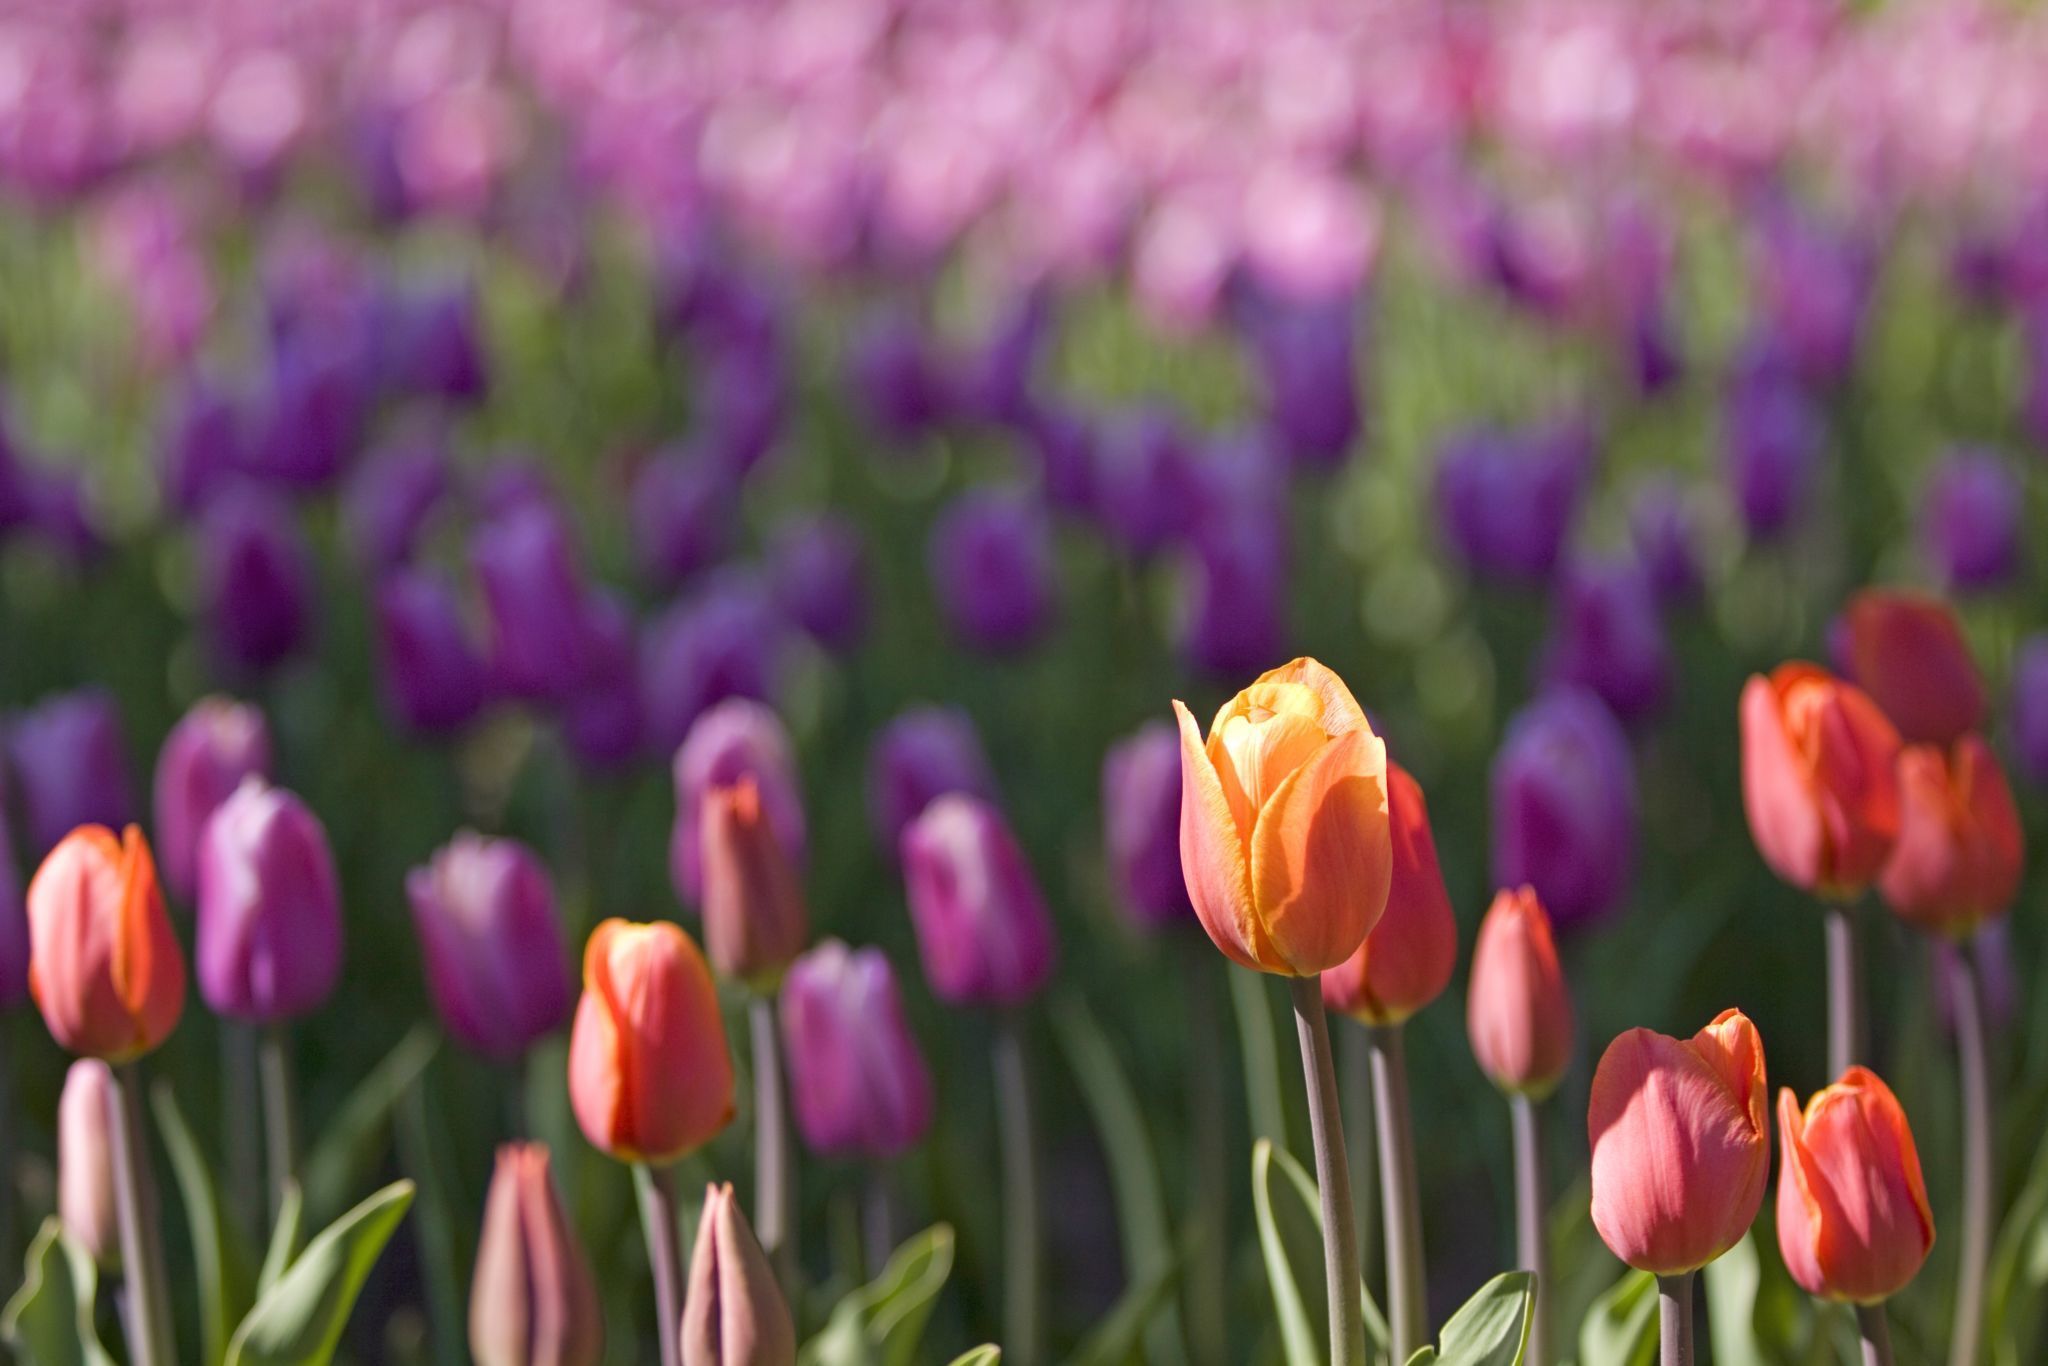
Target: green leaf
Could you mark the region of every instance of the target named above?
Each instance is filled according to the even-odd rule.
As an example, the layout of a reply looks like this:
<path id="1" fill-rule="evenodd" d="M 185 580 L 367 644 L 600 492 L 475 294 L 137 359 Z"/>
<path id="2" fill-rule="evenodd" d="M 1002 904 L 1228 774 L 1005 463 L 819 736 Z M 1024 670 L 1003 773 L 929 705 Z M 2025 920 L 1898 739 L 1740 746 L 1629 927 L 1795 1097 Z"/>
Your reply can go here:
<path id="1" fill-rule="evenodd" d="M 364 1280 L 414 1197 L 411 1181 L 399 1181 L 378 1191 L 315 1237 L 241 1324 L 228 1351 L 228 1366 L 324 1366 L 331 1358 Z"/>
<path id="2" fill-rule="evenodd" d="M 1735 1246 L 1703 1269 L 1708 1323 L 1716 1362 L 1731 1366 L 1766 1366 L 1770 1359 L 1759 1342 L 1756 1326 L 1756 1304 L 1762 1280 L 1762 1269 L 1753 1232 L 1747 1233 Z"/>
<path id="3" fill-rule="evenodd" d="M 1323 1336 L 1327 1319 L 1320 1195 L 1313 1179 L 1293 1156 L 1262 1138 L 1253 1148 L 1253 1201 L 1261 1249 L 1274 1299 L 1288 1366 L 1314 1366 L 1323 1359 Z M 1389 1348 L 1385 1319 L 1361 1280 L 1359 1289 L 1368 1344 L 1383 1353 Z"/>
<path id="4" fill-rule="evenodd" d="M 1153 1322 L 1164 1304 L 1170 1303 L 1169 1291 L 1178 1277 L 1182 1260 L 1176 1257 L 1144 1280 L 1129 1285 L 1107 1315 L 1090 1330 L 1068 1362 L 1068 1366 L 1124 1366 L 1128 1362 L 1158 1360 L 1144 1344 L 1148 1324 Z M 1184 1351 L 1169 1360 L 1186 1360 Z"/>
<path id="5" fill-rule="evenodd" d="M 804 1347 L 799 1359 L 804 1366 L 906 1366 L 916 1358 L 918 1345 L 937 1296 L 952 1271 L 955 1239 L 951 1228 L 941 1223 L 917 1235 L 898 1248 L 878 1277 L 848 1294 L 833 1308 L 825 1328 Z"/>
<path id="6" fill-rule="evenodd" d="M 349 1095 L 305 1158 L 301 1173 L 306 1209 L 315 1218 L 329 1217 L 345 1207 L 351 1192 L 361 1188 L 371 1177 L 384 1155 L 392 1109 L 429 1063 L 439 1047 L 439 1035 L 432 1025 L 421 1023 L 408 1032 Z"/>
<path id="7" fill-rule="evenodd" d="M 954 1359 L 950 1366 L 997 1366 L 1001 1359 L 1001 1349 L 993 1344 L 985 1344 L 969 1351 Z"/>
<path id="8" fill-rule="evenodd" d="M 259 1296 L 265 1293 L 281 1278 L 296 1256 L 303 1223 L 304 1202 L 302 1187 L 294 1179 L 286 1184 L 279 1212 L 257 1280 L 256 1289 Z"/>
<path id="9" fill-rule="evenodd" d="M 1630 1270 L 1594 1302 L 1581 1326 L 1579 1366 L 1650 1366 L 1657 1352 L 1656 1321 L 1659 1302 L 1656 1280 L 1652 1273 Z"/>
<path id="10" fill-rule="evenodd" d="M 1986 1305 L 1986 1341 L 1991 1345 L 1993 1359 L 2002 1362 L 2030 1361 L 2039 1319 L 2038 1306 L 2043 1285 L 2048 1282 L 2048 1143 L 2040 1147 L 2027 1180 L 1997 1233 L 1990 1259 Z"/>
<path id="11" fill-rule="evenodd" d="M 186 1214 L 200 1296 L 202 1360 L 212 1366 L 224 1360 L 231 1332 L 252 1301 L 250 1255 L 232 1221 L 226 1215 L 216 1181 L 179 1107 L 169 1081 L 158 1081 L 151 1089 L 151 1105 L 167 1150 Z"/>
<path id="12" fill-rule="evenodd" d="M 1425 1358 L 1452 1366 L 1518 1366 L 1525 1350 L 1534 1285 L 1534 1274 L 1524 1271 L 1499 1274 L 1479 1289 L 1445 1324 L 1440 1333 L 1438 1349 Z"/>
<path id="13" fill-rule="evenodd" d="M 54 1214 L 46 1219 L 25 1255 L 23 1284 L 0 1312 L 0 1339 L 11 1347 L 22 1366 L 116 1366 L 98 1339 L 94 1316 L 98 1271 L 90 1255 L 63 1235 L 61 1222 Z"/>

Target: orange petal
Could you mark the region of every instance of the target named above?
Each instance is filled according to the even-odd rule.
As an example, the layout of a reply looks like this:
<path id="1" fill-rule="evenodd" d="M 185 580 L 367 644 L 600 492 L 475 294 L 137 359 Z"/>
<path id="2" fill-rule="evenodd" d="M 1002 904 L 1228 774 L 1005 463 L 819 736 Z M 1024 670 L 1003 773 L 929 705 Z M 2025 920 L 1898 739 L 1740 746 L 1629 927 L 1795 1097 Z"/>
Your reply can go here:
<path id="1" fill-rule="evenodd" d="M 1778 687 L 1762 676 L 1752 676 L 1743 689 L 1740 705 L 1740 734 L 1744 807 L 1753 838 L 1766 863 L 1783 881 L 1809 891 L 1817 886 L 1822 872 L 1822 832 L 1810 778 L 1786 728 Z"/>
<path id="2" fill-rule="evenodd" d="M 1335 739 L 1284 780 L 1260 813 L 1251 840 L 1252 906 L 1286 971 L 1305 977 L 1339 965 L 1354 953 L 1384 911 L 1391 871 L 1383 742 L 1363 727 Z"/>
<path id="3" fill-rule="evenodd" d="M 1181 862 L 1189 896 L 1207 933 L 1226 956 L 1243 966 L 1259 970 L 1280 970 L 1253 910 L 1249 867 L 1239 826 L 1216 766 L 1203 746 L 1192 716 L 1178 699 L 1173 704 L 1179 725 L 1182 767 L 1182 797 L 1180 827 Z"/>
<path id="4" fill-rule="evenodd" d="M 1278 683 L 1299 684 L 1312 690 L 1320 705 L 1319 720 L 1324 731 L 1333 737 L 1357 730 L 1370 730 L 1366 717 L 1347 686 L 1339 676 L 1313 658 L 1304 656 L 1261 675 L 1252 687 Z"/>

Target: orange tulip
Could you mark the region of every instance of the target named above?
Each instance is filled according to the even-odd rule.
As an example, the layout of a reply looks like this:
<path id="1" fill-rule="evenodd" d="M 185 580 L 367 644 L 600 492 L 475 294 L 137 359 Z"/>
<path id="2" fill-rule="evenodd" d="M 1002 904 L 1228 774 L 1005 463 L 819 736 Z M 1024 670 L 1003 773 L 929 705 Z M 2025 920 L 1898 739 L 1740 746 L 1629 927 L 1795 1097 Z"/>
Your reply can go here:
<path id="1" fill-rule="evenodd" d="M 1921 929 L 1961 938 L 2009 908 L 2017 893 L 2024 857 L 2024 839 L 2013 796 L 1995 756 L 1980 737 L 1968 734 L 1947 753 L 1933 745 L 1908 745 L 1897 760 L 1901 818 L 1899 838 L 1879 877 L 1879 890 L 1897 915 Z"/>
<path id="2" fill-rule="evenodd" d="M 1918 1273 L 1934 1241 L 1934 1226 L 1915 1143 L 1903 1109 L 1883 1081 L 1862 1066 L 1851 1066 L 1836 1083 L 1813 1095 L 1802 1114 L 1792 1090 L 1782 1089 L 1778 1101 L 1782 1162 L 1776 1208 L 1780 1251 L 1794 1279 L 1811 1294 L 1828 1299 L 1872 1304 L 1898 1292 Z"/>
<path id="3" fill-rule="evenodd" d="M 1847 668 L 1908 742 L 1947 744 L 1982 725 L 1987 706 L 1985 687 L 1951 608 L 1939 598 L 1916 592 L 1888 589 L 1866 589 L 1852 598 L 1842 617 Z"/>
<path id="4" fill-rule="evenodd" d="M 1205 744 L 1187 707 L 1175 700 L 1181 738 L 1183 794 L 1180 843 L 1184 877 L 1198 917 L 1219 949 L 1239 965 L 1283 975 L 1310 976 L 1337 966 L 1354 954 L 1385 908 L 1391 872 L 1384 745 L 1339 677 L 1312 659 L 1302 658 L 1262 676 L 1218 711 Z"/>
<path id="5" fill-rule="evenodd" d="M 166 913 L 149 845 L 139 829 L 131 824 L 119 839 L 106 827 L 94 825 L 76 828 L 51 850 L 32 881 L 25 899 L 31 939 L 30 990 L 54 1038 L 69 1051 L 118 1063 L 143 1055 L 163 1043 L 181 1016 L 186 987 L 185 962 Z"/>
<path id="6" fill-rule="evenodd" d="M 1549 917 L 1532 886 L 1499 890 L 1481 926 L 1475 950 L 1467 998 L 1468 1033 L 1473 1053 L 1488 1076 L 1501 1090 L 1539 1097 L 1550 1093 L 1570 1063 L 1575 1027 L 1573 1005 L 1554 945 Z"/>
<path id="7" fill-rule="evenodd" d="M 1744 804 L 1755 843 L 1770 867 L 1786 882 L 1833 900 L 1849 900 L 1866 888 L 1884 863 L 1899 830 L 1899 797 L 1894 765 L 1900 742 L 1892 724 L 1864 692 L 1809 663 L 1795 662 L 1782 665 L 1767 678 L 1754 675 L 1743 690 L 1740 710 Z"/>
<path id="8" fill-rule="evenodd" d="M 1625 1264 L 1663 1276 L 1685 1273 L 1712 1261 L 1741 1239 L 1755 1219 L 1768 1176 L 1768 1122 L 1764 1056 L 1758 1031 L 1740 1011 L 1731 1008 L 1688 1041 L 1637 1028 L 1616 1037 L 1600 1060 L 1591 1088 L 1588 1119 L 1592 1156 L 1592 1220 L 1603 1241 Z"/>
<path id="9" fill-rule="evenodd" d="M 573 1025 L 568 1068 L 571 1105 L 590 1143 L 620 1160 L 665 1163 L 702 1145 L 729 1123 L 734 1113 L 734 1077 L 725 1031 L 709 969 L 691 937 L 672 922 L 637 924 L 614 918 L 601 923 L 590 935 L 584 961 L 584 988 Z"/>
<path id="10" fill-rule="evenodd" d="M 807 916 L 797 868 L 782 845 L 754 778 L 744 776 L 736 784 L 706 789 L 701 800 L 701 873 L 705 943 L 712 963 L 723 977 L 771 988 L 805 945 Z"/>
<path id="11" fill-rule="evenodd" d="M 1321 975 L 1322 996 L 1327 1007 L 1370 1024 L 1398 1024 L 1436 999 L 1450 982 L 1457 954 L 1457 927 L 1439 865 L 1423 791 L 1409 773 L 1390 761 L 1387 766 L 1387 793 L 1391 872 L 1385 912 L 1352 957 Z"/>

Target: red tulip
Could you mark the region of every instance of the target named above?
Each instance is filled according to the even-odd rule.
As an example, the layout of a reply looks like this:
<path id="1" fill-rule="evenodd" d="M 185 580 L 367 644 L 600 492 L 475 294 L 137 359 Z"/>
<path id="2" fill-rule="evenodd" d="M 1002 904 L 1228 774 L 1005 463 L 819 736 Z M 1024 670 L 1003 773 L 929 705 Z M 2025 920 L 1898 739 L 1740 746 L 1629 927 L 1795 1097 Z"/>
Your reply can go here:
<path id="1" fill-rule="evenodd" d="M 58 842 L 32 880 L 26 897 L 31 940 L 30 991 L 58 1044 L 72 1052 L 117 1063 L 132 1059 L 155 1049 L 170 1034 L 182 1012 L 186 988 L 185 963 L 166 913 L 148 842 L 132 824 L 119 840 L 104 826 L 81 826 Z"/>
<path id="2" fill-rule="evenodd" d="M 2012 794 L 1995 756 L 1979 736 L 1966 735 L 1947 754 L 1934 745 L 1909 745 L 1898 759 L 1901 819 L 1900 836 L 1879 878 L 1879 888 L 1894 912 L 1920 929 L 1965 938 L 1984 921 L 2005 913 L 2016 896 L 2024 859 L 2024 838 Z"/>
<path id="3" fill-rule="evenodd" d="M 1740 709 L 1744 803 L 1753 837 L 1766 862 L 1786 882 L 1834 900 L 1850 900 L 1874 880 L 1899 832 L 1899 794 L 1894 770 L 1899 744 L 1897 730 L 1865 693 L 1813 665 L 1795 661 L 1781 666 L 1768 677 L 1752 676 L 1743 692 Z"/>
<path id="4" fill-rule="evenodd" d="M 1498 891 L 1478 934 L 1467 997 L 1468 1035 L 1475 1056 L 1490 1079 L 1504 1091 L 1540 1096 L 1550 1093 L 1570 1063 L 1575 1031 L 1573 1003 L 1557 957 L 1548 914 L 1532 887 Z"/>
<path id="5" fill-rule="evenodd" d="M 701 796 L 701 877 L 705 942 L 712 963 L 722 977 L 771 986 L 805 945 L 807 916 L 797 868 L 783 845 L 755 779 L 744 776 L 733 785 L 709 788 Z"/>
<path id="6" fill-rule="evenodd" d="M 1934 1227 L 1915 1142 L 1903 1110 L 1885 1082 L 1862 1066 L 1851 1066 L 1836 1083 L 1813 1095 L 1802 1114 L 1792 1090 L 1781 1089 L 1778 1102 L 1782 1162 L 1776 1209 L 1780 1249 L 1793 1278 L 1810 1293 L 1827 1299 L 1872 1303 L 1896 1294 L 1918 1273 L 1934 1241 Z"/>
<path id="7" fill-rule="evenodd" d="M 1950 606 L 1938 598 L 1921 593 L 1891 589 L 1865 589 L 1851 600 L 1841 619 L 1848 672 L 1893 722 L 1905 741 L 1947 744 L 1982 725 L 1988 707 L 1984 685 Z"/>
<path id="8" fill-rule="evenodd" d="M 1398 1024 L 1436 999 L 1449 983 L 1457 956 L 1457 926 L 1439 866 L 1424 794 L 1410 774 L 1390 761 L 1386 770 L 1391 859 L 1389 890 L 1384 914 L 1349 960 L 1321 974 L 1322 995 L 1327 1007 L 1370 1024 Z"/>

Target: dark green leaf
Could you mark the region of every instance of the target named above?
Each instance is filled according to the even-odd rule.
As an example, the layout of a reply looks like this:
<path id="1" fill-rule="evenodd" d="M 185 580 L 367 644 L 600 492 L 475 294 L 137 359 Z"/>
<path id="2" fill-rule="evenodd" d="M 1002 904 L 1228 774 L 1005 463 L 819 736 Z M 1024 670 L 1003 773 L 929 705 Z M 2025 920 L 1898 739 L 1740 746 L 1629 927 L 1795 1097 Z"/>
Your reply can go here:
<path id="1" fill-rule="evenodd" d="M 803 1348 L 800 1359 L 804 1366 L 906 1366 L 916 1358 L 918 1345 L 938 1293 L 950 1275 L 954 1257 L 954 1234 L 948 1225 L 936 1225 L 902 1244 L 876 1279 L 851 1292 L 834 1307 L 824 1330 Z"/>
<path id="2" fill-rule="evenodd" d="M 315 1237 L 241 1324 L 228 1351 L 228 1366 L 323 1366 L 331 1359 L 363 1282 L 414 1197 L 411 1181 L 399 1181 L 378 1191 Z"/>
<path id="3" fill-rule="evenodd" d="M 1630 1270 L 1592 1305 L 1581 1327 L 1579 1366 L 1650 1366 L 1656 1354 L 1656 1322 L 1659 1300 L 1655 1276 L 1647 1272 Z"/>
<path id="4" fill-rule="evenodd" d="M 289 1181 L 286 1186 L 280 1210 L 257 1280 L 256 1289 L 259 1296 L 268 1291 L 288 1269 L 296 1255 L 302 1230 L 304 1205 L 302 1189 L 296 1181 Z"/>
<path id="5" fill-rule="evenodd" d="M 1440 1333 L 1437 1359 L 1449 1366 L 1519 1366 L 1527 1340 L 1534 1276 L 1525 1270 L 1500 1274 L 1485 1284 L 1447 1321 Z"/>
<path id="6" fill-rule="evenodd" d="M 225 1213 L 215 1178 L 179 1108 L 169 1082 L 160 1080 L 152 1087 L 151 1105 L 166 1146 L 186 1213 L 200 1295 L 201 1360 L 211 1366 L 225 1359 L 230 1333 L 252 1302 L 251 1256 Z"/>
<path id="7" fill-rule="evenodd" d="M 54 1215 L 47 1218 L 25 1254 L 23 1284 L 0 1312 L 0 1340 L 8 1344 L 21 1366 L 114 1366 L 114 1361 L 98 1340 L 94 1317 L 98 1272 L 89 1254 L 63 1236 L 60 1220 Z"/>
<path id="8" fill-rule="evenodd" d="M 425 1068 L 439 1047 L 439 1035 L 432 1026 L 422 1023 L 407 1033 L 350 1094 L 306 1157 L 301 1173 L 306 1209 L 313 1218 L 330 1218 L 345 1205 L 351 1193 L 370 1180 L 384 1154 L 392 1109 Z"/>

